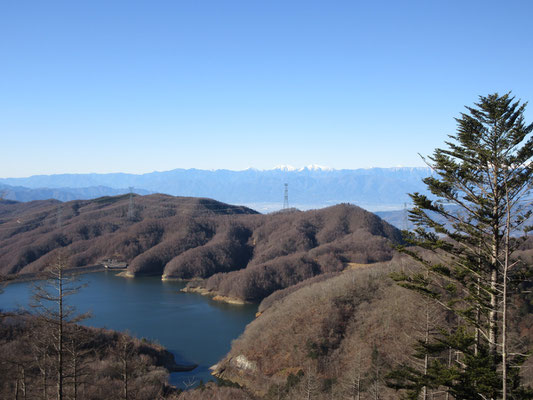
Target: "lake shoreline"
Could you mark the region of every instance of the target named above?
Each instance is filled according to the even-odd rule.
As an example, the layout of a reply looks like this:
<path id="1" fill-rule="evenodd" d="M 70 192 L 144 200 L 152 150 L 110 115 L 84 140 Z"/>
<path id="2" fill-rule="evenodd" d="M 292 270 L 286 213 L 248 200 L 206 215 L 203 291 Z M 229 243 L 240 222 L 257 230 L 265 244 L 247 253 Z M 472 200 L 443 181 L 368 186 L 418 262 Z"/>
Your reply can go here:
<path id="1" fill-rule="evenodd" d="M 122 278 L 132 279 L 149 276 L 159 276 L 157 275 L 147 275 L 137 276 L 128 271 L 126 268 L 121 269 L 115 268 L 111 269 L 104 266 L 104 264 L 98 264 L 85 267 L 70 268 L 65 270 L 65 274 L 70 275 L 77 275 L 108 271 L 117 272 L 115 275 Z M 209 298 L 214 301 L 227 304 L 236 305 L 243 305 L 256 304 L 235 297 L 227 296 L 221 294 L 198 286 L 192 286 L 181 289 L 180 292 L 198 294 Z M 6 276 L 3 284 L 7 286 L 12 283 L 28 282 L 47 279 L 46 271 L 41 271 L 37 273 L 32 273 L 18 274 Z M 161 279 L 162 282 L 192 282 L 201 281 L 201 279 L 187 279 L 168 277 L 162 274 Z"/>
<path id="2" fill-rule="evenodd" d="M 165 367 L 170 371 L 169 384 L 182 388 L 185 382 L 201 379 L 205 381 L 213 379 L 208 368 L 223 359 L 231 347 L 231 342 L 241 335 L 246 325 L 254 319 L 257 309 L 256 305 L 230 306 L 212 301 L 207 297 L 184 293 L 179 293 L 185 283 L 175 282 L 162 282 L 160 277 L 136 277 L 136 279 L 125 279 L 117 276 L 117 271 L 110 273 L 100 273 L 107 269 L 98 266 L 82 269 L 86 272 L 94 271 L 99 273 L 86 273 L 79 275 L 79 285 L 83 287 L 79 292 L 69 298 L 69 305 L 74 307 L 80 314 L 90 312 L 92 316 L 82 323 L 86 327 L 102 328 L 126 333 L 138 339 L 159 344 L 173 354 L 174 360 L 169 357 L 162 357 L 165 361 Z M 27 307 L 32 298 L 32 284 L 26 275 L 26 280 L 13 280 L 15 284 L 6 286 L 0 300 L 0 308 L 8 312 Z"/>
<path id="3" fill-rule="evenodd" d="M 19 274 L 13 274 L 4 276 L 3 284 L 8 285 L 12 283 L 27 282 L 39 280 L 43 280 L 47 279 L 47 271 L 36 272 Z M 78 275 L 105 271 L 109 270 L 102 264 L 97 264 L 89 266 L 83 267 L 69 268 L 64 270 L 65 275 Z"/>
<path id="4" fill-rule="evenodd" d="M 192 293 L 199 294 L 203 296 L 210 297 L 214 301 L 235 305 L 242 305 L 253 304 L 253 303 L 245 301 L 241 299 L 233 297 L 221 295 L 215 291 L 211 291 L 207 289 L 200 287 L 186 287 L 182 289 L 181 288 L 180 292 L 188 293 Z"/>

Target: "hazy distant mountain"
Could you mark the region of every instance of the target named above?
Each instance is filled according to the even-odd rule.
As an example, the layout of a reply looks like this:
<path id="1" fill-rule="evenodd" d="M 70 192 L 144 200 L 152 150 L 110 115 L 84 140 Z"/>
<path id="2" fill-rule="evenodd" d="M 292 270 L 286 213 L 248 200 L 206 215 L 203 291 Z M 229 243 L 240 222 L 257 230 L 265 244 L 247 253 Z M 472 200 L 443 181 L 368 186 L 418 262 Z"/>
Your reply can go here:
<path id="1" fill-rule="evenodd" d="M 130 189 L 118 189 L 102 186 L 98 186 L 75 188 L 68 187 L 52 188 L 41 187 L 37 188 L 31 188 L 20 186 L 13 186 L 0 184 L 0 197 L 5 199 L 23 202 L 38 200 L 56 199 L 62 201 L 68 201 L 80 199 L 92 199 L 104 196 L 113 196 L 128 193 Z M 136 189 L 135 192 L 142 195 L 151 193 L 148 190 Z"/>
<path id="2" fill-rule="evenodd" d="M 86 193 L 75 193 L 74 189 L 100 187 L 102 195 L 113 195 L 124 192 L 127 187 L 134 187 L 137 193 L 139 189 L 149 192 L 163 193 L 180 196 L 207 197 L 235 204 L 246 204 L 261 210 L 270 208 L 279 209 L 283 203 L 284 193 L 284 182 L 289 184 L 289 202 L 291 206 L 307 208 L 324 206 L 344 202 L 354 203 L 371 209 L 382 208 L 401 208 L 404 202 L 410 201 L 407 193 L 424 190 L 424 185 L 421 180 L 430 174 L 429 168 L 380 168 L 345 170 L 337 170 L 314 165 L 298 169 L 288 166 L 283 166 L 270 170 L 247 169 L 242 171 L 220 170 L 179 169 L 163 172 L 155 172 L 138 175 L 124 173 L 40 175 L 23 178 L 0 178 L 0 183 L 21 186 L 33 189 L 40 188 L 59 189 L 71 193 L 74 197 L 64 199 L 81 198 L 89 198 Z"/>

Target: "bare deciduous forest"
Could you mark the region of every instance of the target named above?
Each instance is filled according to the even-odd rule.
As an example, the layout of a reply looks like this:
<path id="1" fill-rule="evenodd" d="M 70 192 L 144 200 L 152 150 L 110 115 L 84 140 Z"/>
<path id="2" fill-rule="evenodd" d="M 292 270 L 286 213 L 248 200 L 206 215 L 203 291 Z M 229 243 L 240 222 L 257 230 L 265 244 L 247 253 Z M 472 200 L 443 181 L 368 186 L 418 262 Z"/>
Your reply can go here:
<path id="1" fill-rule="evenodd" d="M 155 399 L 170 395 L 174 390 L 167 385 L 168 374 L 174 365 L 174 357 L 161 346 L 108 330 L 82 327 L 74 324 L 67 324 L 65 328 L 65 338 L 63 352 L 63 399 Z M 26 314 L 2 314 L 0 322 L 0 354 L 2 355 L 0 365 L 0 399 L 40 399 L 57 398 L 57 370 L 56 359 L 58 350 L 54 346 L 49 326 L 41 320 Z M 129 392 L 127 397 L 123 394 L 126 381 Z"/>
<path id="2" fill-rule="evenodd" d="M 290 399 L 307 398 L 307 391 L 315 399 L 399 399 L 400 394 L 387 386 L 387 376 L 391 369 L 401 364 L 407 364 L 416 369 L 423 369 L 423 360 L 414 357 L 410 348 L 419 341 L 423 342 L 428 330 L 435 332 L 442 327 L 454 324 L 454 317 L 443 308 L 429 302 L 423 303 L 417 295 L 396 285 L 389 277 L 392 272 L 411 270 L 412 263 L 407 257 L 397 256 L 392 261 L 346 271 L 327 279 L 310 279 L 284 294 L 278 292 L 262 301 L 260 306 L 261 314 L 233 344 L 231 352 L 217 367 L 218 375 L 256 390 L 267 399 Z M 525 293 L 514 305 L 510 317 L 514 323 L 511 334 L 512 342 L 522 350 L 530 348 L 533 341 L 533 297 Z M 521 373 L 526 385 L 533 385 L 533 363 L 530 358 L 522 368 Z M 435 399 L 448 399 L 443 388 L 429 390 L 428 397 Z"/>
<path id="3" fill-rule="evenodd" d="M 107 257 L 128 262 L 128 273 L 132 275 L 160 275 L 167 278 L 206 280 L 193 283 L 216 293 L 249 301 L 259 301 L 277 290 L 286 288 L 306 279 L 320 274 L 340 271 L 353 263 L 367 264 L 392 259 L 393 245 L 401 242 L 401 232 L 373 214 L 353 205 L 344 204 L 322 209 L 303 212 L 295 211 L 262 215 L 244 207 L 233 206 L 207 199 L 181 198 L 162 195 L 135 196 L 131 208 L 128 196 L 121 196 L 63 203 L 52 201 L 39 201 L 28 203 L 3 202 L 0 217 L 0 264 L 3 274 L 10 275 L 41 272 L 61 250 L 66 254 L 68 266 L 74 268 L 97 264 Z"/>

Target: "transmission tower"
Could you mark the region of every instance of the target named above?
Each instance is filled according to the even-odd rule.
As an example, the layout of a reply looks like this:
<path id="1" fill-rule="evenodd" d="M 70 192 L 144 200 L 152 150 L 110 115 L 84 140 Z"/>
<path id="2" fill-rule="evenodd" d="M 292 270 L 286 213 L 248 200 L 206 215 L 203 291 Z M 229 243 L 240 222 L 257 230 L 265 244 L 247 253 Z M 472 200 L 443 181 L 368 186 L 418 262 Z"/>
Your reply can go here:
<path id="1" fill-rule="evenodd" d="M 407 203 L 404 203 L 403 213 L 402 218 L 402 230 L 407 230 L 409 229 L 408 222 L 408 210 Z"/>
<path id="2" fill-rule="evenodd" d="M 134 218 L 134 211 L 133 192 L 133 187 L 129 187 L 129 203 L 128 208 L 127 217 L 129 220 L 133 220 Z"/>
<path id="3" fill-rule="evenodd" d="M 284 186 L 284 197 L 283 210 L 288 210 L 289 208 L 288 191 L 288 183 L 285 183 Z"/>

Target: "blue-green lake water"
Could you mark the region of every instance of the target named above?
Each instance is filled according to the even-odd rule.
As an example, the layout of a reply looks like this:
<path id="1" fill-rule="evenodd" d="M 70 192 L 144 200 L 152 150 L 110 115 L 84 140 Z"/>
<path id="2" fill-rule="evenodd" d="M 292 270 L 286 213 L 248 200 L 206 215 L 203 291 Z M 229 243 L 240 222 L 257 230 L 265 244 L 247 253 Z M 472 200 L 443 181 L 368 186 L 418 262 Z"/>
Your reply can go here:
<path id="1" fill-rule="evenodd" d="M 170 383 L 181 387 L 186 382 L 212 379 L 208 367 L 217 363 L 230 349 L 232 340 L 236 339 L 244 330 L 247 324 L 252 321 L 257 310 L 256 305 L 232 305 L 216 302 L 201 295 L 179 292 L 186 284 L 178 282 L 163 282 L 157 277 L 148 277 L 129 279 L 119 277 L 110 271 L 79 275 L 79 284 L 88 284 L 75 295 L 68 297 L 68 304 L 74 306 L 79 313 L 90 311 L 93 317 L 83 321 L 83 325 L 126 331 L 137 337 L 156 341 L 164 346 L 175 355 L 177 363 L 200 365 L 194 371 L 170 374 Z M 19 307 L 28 308 L 31 299 L 33 282 L 21 282 L 8 285 L 0 296 L 0 309 L 11 310 Z"/>

